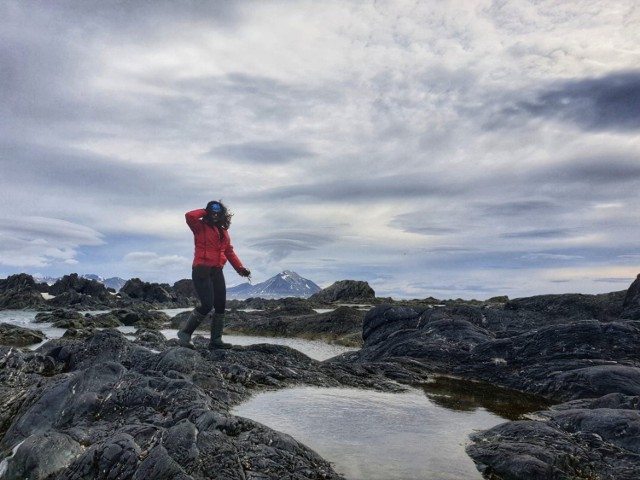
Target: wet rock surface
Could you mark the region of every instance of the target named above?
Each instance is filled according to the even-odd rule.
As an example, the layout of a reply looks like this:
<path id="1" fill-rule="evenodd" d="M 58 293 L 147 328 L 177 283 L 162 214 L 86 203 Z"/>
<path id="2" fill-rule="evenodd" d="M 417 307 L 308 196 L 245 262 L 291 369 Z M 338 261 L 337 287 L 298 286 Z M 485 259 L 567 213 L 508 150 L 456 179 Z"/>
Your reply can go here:
<path id="1" fill-rule="evenodd" d="M 375 299 L 375 291 L 370 287 L 368 283 L 364 281 L 347 280 L 343 280 L 337 282 L 326 288 L 314 294 L 310 298 L 311 301 L 329 302 L 347 302 L 354 303 L 371 301 Z"/>
<path id="2" fill-rule="evenodd" d="M 21 346 L 25 346 L 38 343 L 46 339 L 46 337 L 42 331 L 22 327 L 6 323 L 0 323 L 0 345 Z"/>
<path id="3" fill-rule="evenodd" d="M 74 305 L 55 310 L 49 303 L 37 319 L 68 329 L 64 337 L 44 344 L 35 353 L 0 346 L 0 458 L 9 458 L 4 464 L 6 478 L 114 479 L 143 478 L 340 478 L 323 459 L 295 440 L 249 420 L 229 415 L 230 408 L 256 392 L 296 385 L 343 386 L 389 390 L 400 388 L 395 381 L 413 384 L 432 382 L 435 377 L 476 381 L 530 394 L 555 406 L 474 435 L 467 451 L 487 479 L 635 479 L 640 468 L 640 279 L 626 291 L 597 295 L 543 295 L 520 299 L 498 298 L 485 302 L 423 300 L 392 302 L 365 311 L 336 305 L 341 300 L 297 299 L 232 301 L 227 316 L 227 332 L 312 338 L 337 342 L 356 339 L 363 348 L 320 363 L 284 346 L 260 345 L 208 352 L 206 338 L 194 336 L 195 351 L 179 347 L 174 339 L 167 341 L 157 330 L 172 325 L 177 329 L 190 312 L 171 318 L 150 309 L 148 300 L 125 297 L 102 314 L 81 314 Z M 0 284 L 0 298 L 27 298 L 43 289 L 23 276 Z M 136 326 L 134 342 L 114 330 L 95 330 L 116 325 Z M 331 313 L 317 313 L 312 309 L 334 307 Z M 46 452 L 47 462 L 38 459 L 37 451 Z M 180 285 L 188 296 L 188 284 Z M 374 297 L 368 304 L 380 304 Z"/>
<path id="4" fill-rule="evenodd" d="M 272 478 L 309 479 L 341 479 L 324 459 L 289 436 L 269 429 L 255 422 L 229 414 L 229 409 L 258 391 L 295 385 L 342 386 L 397 391 L 399 386 L 356 366 L 316 361 L 288 347 L 272 345 L 257 345 L 210 352 L 205 348 L 207 340 L 196 336 L 196 350 L 179 347 L 175 340 L 166 341 L 148 331 L 141 332 L 136 342 L 128 341 L 119 331 L 107 329 L 79 338 L 70 336 L 48 342 L 32 353 L 0 346 L 0 457 L 4 458 L 5 478 L 49 478 L 64 479 L 95 478 L 133 479 L 219 478 L 224 479 Z M 155 350 L 140 346 L 150 340 Z"/>
<path id="5" fill-rule="evenodd" d="M 599 296 L 542 296 L 508 302 L 502 307 L 447 305 L 435 308 L 417 308 L 382 305 L 369 311 L 363 322 L 364 347 L 359 351 L 346 354 L 330 361 L 365 365 L 368 369 L 402 381 L 416 381 L 435 373 L 488 383 L 537 395 L 560 405 L 538 413 L 530 419 L 509 422 L 473 436 L 473 444 L 466 449 L 485 477 L 492 479 L 636 479 L 640 470 L 640 412 L 638 408 L 640 389 L 640 322 L 623 318 L 625 291 Z"/>
<path id="6" fill-rule="evenodd" d="M 362 324 L 366 312 L 355 308 L 343 306 L 329 312 L 319 313 L 308 307 L 283 307 L 261 312 L 235 312 L 227 315 L 226 328 L 229 333 L 270 336 L 295 337 L 326 341 L 348 346 L 362 346 Z"/>

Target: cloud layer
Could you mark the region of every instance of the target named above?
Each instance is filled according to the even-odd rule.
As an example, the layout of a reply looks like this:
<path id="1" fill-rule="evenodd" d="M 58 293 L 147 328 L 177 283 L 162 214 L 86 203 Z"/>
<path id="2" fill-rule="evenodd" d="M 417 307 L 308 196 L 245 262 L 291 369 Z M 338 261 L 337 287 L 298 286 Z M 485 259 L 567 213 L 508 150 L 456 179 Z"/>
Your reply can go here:
<path id="1" fill-rule="evenodd" d="M 367 280 L 381 296 L 464 298 L 574 291 L 588 293 L 620 290 L 640 272 L 638 195 L 640 136 L 640 13 L 633 0 L 605 4 L 584 0 L 548 4 L 529 0 L 461 2 L 241 1 L 128 2 L 7 0 L 0 4 L 0 116 L 10 120 L 0 123 L 0 204 L 0 277 L 22 271 L 60 276 L 71 271 L 170 282 L 189 277 L 193 244 L 183 213 L 222 198 L 235 213 L 231 233 L 237 253 L 259 281 L 287 268 L 324 285 L 346 278 Z M 230 269 L 227 284 L 241 282 Z"/>

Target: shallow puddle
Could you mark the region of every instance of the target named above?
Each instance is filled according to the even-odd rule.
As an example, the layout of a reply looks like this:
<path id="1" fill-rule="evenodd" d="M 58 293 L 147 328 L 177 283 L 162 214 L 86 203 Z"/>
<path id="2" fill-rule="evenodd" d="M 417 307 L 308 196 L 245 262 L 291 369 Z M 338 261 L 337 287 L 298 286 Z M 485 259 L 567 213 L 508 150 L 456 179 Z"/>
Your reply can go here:
<path id="1" fill-rule="evenodd" d="M 544 407 L 529 397 L 525 405 L 507 409 L 502 403 L 514 393 L 480 384 L 444 379 L 399 394 L 384 393 L 355 389 L 323 389 L 311 387 L 296 388 L 260 394 L 233 410 L 233 414 L 249 418 L 290 435 L 313 449 L 333 464 L 336 470 L 350 480 L 388 480 L 433 479 L 444 480 L 483 479 L 465 450 L 469 434 L 477 430 L 485 430 L 509 419 Z M 461 394 L 464 385 L 476 392 L 475 396 L 467 393 Z M 502 416 L 502 411 L 508 411 L 509 417 Z M 495 403 L 496 396 L 503 400 Z"/>

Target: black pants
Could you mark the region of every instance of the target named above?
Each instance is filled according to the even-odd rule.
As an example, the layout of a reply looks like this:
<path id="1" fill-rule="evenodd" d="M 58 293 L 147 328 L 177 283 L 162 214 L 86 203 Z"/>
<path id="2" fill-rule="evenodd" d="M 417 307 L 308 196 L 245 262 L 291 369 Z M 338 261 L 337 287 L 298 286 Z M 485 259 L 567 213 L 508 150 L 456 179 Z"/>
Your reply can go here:
<path id="1" fill-rule="evenodd" d="M 203 315 L 207 315 L 213 308 L 215 313 L 222 314 L 225 312 L 226 300 L 226 285 L 222 268 L 198 265 L 192 268 L 192 276 L 193 284 L 201 304 L 196 310 Z"/>

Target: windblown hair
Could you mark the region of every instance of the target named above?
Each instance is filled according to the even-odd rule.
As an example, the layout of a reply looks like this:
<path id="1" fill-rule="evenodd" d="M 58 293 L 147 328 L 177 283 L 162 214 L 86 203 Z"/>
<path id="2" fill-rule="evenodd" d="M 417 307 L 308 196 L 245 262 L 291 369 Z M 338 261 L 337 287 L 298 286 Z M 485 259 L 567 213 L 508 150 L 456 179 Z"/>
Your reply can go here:
<path id="1" fill-rule="evenodd" d="M 206 216 L 204 217 L 204 221 L 211 226 L 213 223 L 211 212 L 211 206 L 217 202 L 221 207 L 222 218 L 220 226 L 225 229 L 229 229 L 231 222 L 231 217 L 234 215 L 228 209 L 222 202 L 223 201 L 217 200 L 219 201 L 211 201 L 207 204 L 206 209 Z"/>

